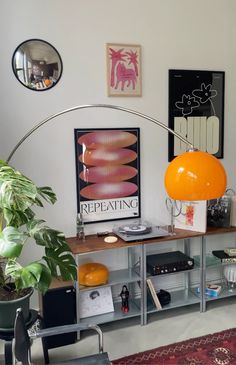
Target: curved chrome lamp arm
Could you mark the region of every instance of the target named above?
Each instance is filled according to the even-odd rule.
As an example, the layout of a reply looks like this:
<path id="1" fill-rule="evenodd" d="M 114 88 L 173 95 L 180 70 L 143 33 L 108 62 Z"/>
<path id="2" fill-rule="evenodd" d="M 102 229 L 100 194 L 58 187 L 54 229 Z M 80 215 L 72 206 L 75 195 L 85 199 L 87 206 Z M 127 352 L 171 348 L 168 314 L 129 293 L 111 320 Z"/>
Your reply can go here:
<path id="1" fill-rule="evenodd" d="M 81 109 L 94 108 L 106 108 L 115 110 L 119 110 L 131 114 L 136 115 L 149 121 L 167 130 L 167 131 L 175 136 L 183 142 L 188 145 L 190 149 L 194 149 L 193 145 L 188 141 L 180 135 L 171 129 L 161 122 L 149 116 L 134 110 L 119 106 L 112 105 L 106 104 L 87 104 L 83 105 L 79 105 L 59 112 L 48 117 L 39 123 L 28 132 L 17 144 L 13 149 L 7 159 L 7 162 L 10 162 L 11 159 L 17 150 L 24 141 L 39 128 L 51 120 L 61 115 Z"/>
<path id="2" fill-rule="evenodd" d="M 226 174 L 224 168 L 216 158 L 206 152 L 195 150 L 192 144 L 183 137 L 157 120 L 147 115 L 124 107 L 106 104 L 85 104 L 66 109 L 48 117 L 39 123 L 34 127 L 19 141 L 10 154 L 7 159 L 7 163 L 9 162 L 17 150 L 25 140 L 39 128 L 51 120 L 61 115 L 81 109 L 92 108 L 104 108 L 123 111 L 137 116 L 147 120 L 163 128 L 189 146 L 188 152 L 182 154 L 175 158 L 168 166 L 165 175 L 165 186 L 168 196 L 175 200 L 210 200 L 221 196 L 224 194 L 226 187 Z"/>

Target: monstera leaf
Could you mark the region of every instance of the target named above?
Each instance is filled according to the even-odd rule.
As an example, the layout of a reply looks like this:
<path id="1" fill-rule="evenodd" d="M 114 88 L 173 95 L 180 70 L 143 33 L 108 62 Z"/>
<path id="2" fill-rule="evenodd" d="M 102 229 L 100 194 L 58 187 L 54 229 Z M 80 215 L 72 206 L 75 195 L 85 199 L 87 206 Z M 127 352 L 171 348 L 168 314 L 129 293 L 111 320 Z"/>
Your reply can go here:
<path id="1" fill-rule="evenodd" d="M 75 280 L 77 276 L 77 271 L 74 259 L 67 245 L 63 245 L 63 246 L 55 248 L 46 248 L 45 250 L 46 254 L 47 255 L 42 258 L 46 261 L 49 268 L 53 276 L 57 276 L 57 272 L 61 276 L 63 280 Z"/>
<path id="2" fill-rule="evenodd" d="M 50 187 L 37 187 L 30 179 L 23 175 L 18 171 L 0 161 L 0 208 L 3 212 L 6 225 L 13 225 L 18 227 L 28 222 L 34 215 L 33 211 L 30 208 L 35 205 L 43 207 L 42 199 L 52 204 L 56 203 L 56 196 Z"/>
<path id="3" fill-rule="evenodd" d="M 22 267 L 20 264 L 13 260 L 12 260 L 7 263 L 5 271 L 6 275 L 10 275 L 14 279 L 16 288 L 18 290 L 24 288 L 35 287 L 33 288 L 39 289 L 42 293 L 46 292 L 51 282 L 51 273 L 48 267 L 43 264 L 38 262 L 34 262 L 28 265 L 29 266 Z"/>
<path id="4" fill-rule="evenodd" d="M 10 258 L 15 258 L 20 256 L 25 240 L 26 241 L 27 237 L 24 233 L 20 232 L 17 228 L 11 227 L 5 227 L 1 233 L 0 231 L 0 255 L 1 257 Z"/>
<path id="5" fill-rule="evenodd" d="M 45 221 L 43 220 L 38 220 L 34 219 L 29 222 L 28 221 L 27 227 L 28 233 L 30 237 L 34 238 L 37 244 L 42 246 L 51 247 L 56 247 L 60 246 L 65 245 L 65 237 L 63 233 L 59 231 L 53 229 L 45 225 L 43 225 Z"/>

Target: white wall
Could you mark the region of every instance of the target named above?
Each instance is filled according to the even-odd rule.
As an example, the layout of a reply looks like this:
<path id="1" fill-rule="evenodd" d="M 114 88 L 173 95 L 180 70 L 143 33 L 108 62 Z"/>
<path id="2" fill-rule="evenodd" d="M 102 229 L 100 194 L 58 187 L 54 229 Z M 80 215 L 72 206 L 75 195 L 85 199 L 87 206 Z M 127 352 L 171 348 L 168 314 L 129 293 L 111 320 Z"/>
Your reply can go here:
<path id="1" fill-rule="evenodd" d="M 128 0 L 49 0 L 1 0 L 0 10 L 1 66 L 1 116 L 0 157 L 6 158 L 18 140 L 33 126 L 48 115 L 78 104 L 97 103 L 109 103 L 128 107 L 145 113 L 167 123 L 168 113 L 168 69 L 173 68 L 212 70 L 225 70 L 226 81 L 225 94 L 225 142 L 223 163 L 227 169 L 229 186 L 236 189 L 236 174 L 234 163 L 236 130 L 234 116 L 236 75 L 235 26 L 236 0 Z M 40 185 L 51 185 L 59 197 L 55 207 L 47 207 L 42 214 L 52 226 L 64 231 L 67 236 L 75 234 L 76 192 L 73 127 L 141 127 L 141 163 L 142 215 L 145 219 L 167 222 L 169 218 L 164 204 L 165 194 L 163 183 L 163 175 L 168 162 L 167 156 L 168 140 L 167 133 L 143 120 L 118 112 L 106 110 L 85 110 L 61 117 L 38 131 L 18 150 L 11 163 L 33 179 Z M 43 92 L 35 92 L 24 87 L 16 80 L 11 67 L 11 58 L 15 49 L 21 42 L 31 38 L 39 38 L 47 41 L 56 47 L 63 59 L 63 74 L 59 83 L 53 89 Z M 110 42 L 117 43 L 138 44 L 142 45 L 142 67 L 143 97 L 106 97 L 106 84 L 105 44 Z M 105 223 L 98 225 L 91 225 L 86 229 L 86 233 L 109 229 L 113 223 Z M 29 254 L 37 256 L 37 252 L 26 250 L 25 260 Z"/>

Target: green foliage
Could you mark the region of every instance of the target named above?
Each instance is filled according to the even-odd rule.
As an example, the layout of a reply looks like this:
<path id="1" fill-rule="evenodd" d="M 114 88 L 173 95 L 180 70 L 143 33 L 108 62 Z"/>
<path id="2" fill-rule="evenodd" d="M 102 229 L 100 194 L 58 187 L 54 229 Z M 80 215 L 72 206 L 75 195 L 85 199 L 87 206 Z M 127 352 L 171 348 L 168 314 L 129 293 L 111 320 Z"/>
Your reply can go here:
<path id="1" fill-rule="evenodd" d="M 33 210 L 34 206 L 43 207 L 44 201 L 53 205 L 56 201 L 56 196 L 50 187 L 37 187 L 32 181 L 10 166 L 4 161 L 0 160 L 0 258 L 5 259 L 5 266 L 0 261 L 0 287 L 4 286 L 9 279 L 14 281 L 17 289 L 32 287 L 44 293 L 46 292 L 53 277 L 62 277 L 63 280 L 76 280 L 76 264 L 69 247 L 66 242 L 64 234 L 47 226 L 44 220 L 37 219 Z M 17 260 L 21 254 L 26 242 L 30 245 L 36 244 L 44 247 L 45 254 L 36 262 L 32 262 L 23 267 Z"/>

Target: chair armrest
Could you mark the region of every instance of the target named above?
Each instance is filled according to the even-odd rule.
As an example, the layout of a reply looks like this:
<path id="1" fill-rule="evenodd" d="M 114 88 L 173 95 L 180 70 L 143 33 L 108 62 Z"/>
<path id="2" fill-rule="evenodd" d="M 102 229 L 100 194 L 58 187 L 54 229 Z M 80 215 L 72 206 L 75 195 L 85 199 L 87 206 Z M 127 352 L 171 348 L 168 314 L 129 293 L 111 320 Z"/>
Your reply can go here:
<path id="1" fill-rule="evenodd" d="M 99 326 L 95 324 L 89 324 L 82 323 L 78 324 L 75 324 L 59 326 L 52 327 L 35 331 L 34 333 L 30 334 L 30 338 L 34 339 L 39 338 L 55 335 L 66 333 L 75 332 L 75 331 L 92 330 L 96 331 L 98 335 L 99 345 L 99 352 L 103 352 L 103 334 Z"/>

